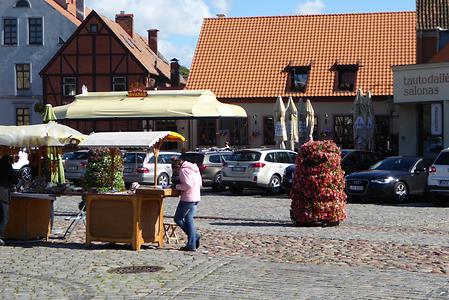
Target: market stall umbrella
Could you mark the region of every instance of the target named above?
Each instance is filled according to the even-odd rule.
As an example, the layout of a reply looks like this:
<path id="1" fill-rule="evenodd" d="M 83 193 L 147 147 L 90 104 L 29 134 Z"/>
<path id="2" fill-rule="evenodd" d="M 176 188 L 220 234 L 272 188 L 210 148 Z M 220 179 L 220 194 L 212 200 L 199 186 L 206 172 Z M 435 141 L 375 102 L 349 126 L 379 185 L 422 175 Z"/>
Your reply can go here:
<path id="1" fill-rule="evenodd" d="M 366 109 L 366 132 L 367 146 L 367 150 L 373 151 L 375 146 L 374 143 L 375 120 L 374 110 L 371 93 L 368 91 L 364 96 L 364 102 Z"/>
<path id="2" fill-rule="evenodd" d="M 45 124 L 14 126 L 0 125 L 0 146 L 27 148 L 33 147 L 52 146 L 62 146 L 70 143 L 74 141 L 77 142 L 82 141 L 86 136 L 76 130 L 64 125 L 51 121 Z"/>
<path id="3" fill-rule="evenodd" d="M 313 141 L 314 117 L 314 110 L 312 105 L 309 99 L 305 100 L 301 98 L 298 104 L 298 109 L 299 129 L 299 133 L 300 145 L 309 141 Z"/>
<path id="4" fill-rule="evenodd" d="M 286 110 L 286 125 L 287 133 L 288 147 L 291 151 L 295 149 L 295 143 L 298 143 L 299 140 L 298 135 L 298 111 L 291 97 L 289 97 L 289 98 Z"/>
<path id="5" fill-rule="evenodd" d="M 83 141 L 78 145 L 82 147 L 105 147 L 128 148 L 144 148 L 146 149 L 153 148 L 155 160 L 154 177 L 154 185 L 157 185 L 157 159 L 161 145 L 165 142 L 183 142 L 187 140 L 179 133 L 171 131 L 153 131 L 149 132 L 108 132 L 92 133 Z"/>
<path id="6" fill-rule="evenodd" d="M 276 101 L 273 113 L 274 129 L 274 137 L 276 144 L 276 148 L 283 149 L 285 149 L 285 143 L 283 142 L 287 141 L 287 133 L 286 129 L 285 118 L 286 110 L 283 102 L 282 97 L 279 96 Z"/>
<path id="7" fill-rule="evenodd" d="M 61 147 L 49 146 L 47 149 L 47 157 L 49 161 L 50 181 L 56 184 L 65 184 L 65 178 L 63 162 L 61 152 Z M 51 104 L 46 104 L 45 109 L 43 113 L 43 123 L 47 123 L 56 121 L 57 119 Z"/>
<path id="8" fill-rule="evenodd" d="M 366 104 L 365 97 L 362 90 L 358 89 L 353 105 L 353 128 L 354 148 L 360 150 L 367 150 L 367 128 L 366 124 L 367 108 Z"/>

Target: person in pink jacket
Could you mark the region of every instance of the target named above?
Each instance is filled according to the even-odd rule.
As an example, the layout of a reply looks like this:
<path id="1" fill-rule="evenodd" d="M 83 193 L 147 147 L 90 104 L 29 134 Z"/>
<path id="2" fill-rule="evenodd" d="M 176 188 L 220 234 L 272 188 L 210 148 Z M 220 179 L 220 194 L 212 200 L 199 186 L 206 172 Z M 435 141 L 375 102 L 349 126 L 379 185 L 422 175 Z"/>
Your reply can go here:
<path id="1" fill-rule="evenodd" d="M 179 178 L 180 184 L 176 184 L 176 189 L 181 191 L 181 197 L 175 213 L 174 220 L 177 225 L 184 231 L 188 238 L 187 244 L 179 249 L 183 251 L 194 251 L 200 246 L 200 236 L 197 231 L 194 223 L 194 219 L 199 201 L 201 200 L 200 190 L 202 186 L 202 178 L 198 167 L 196 164 L 186 161 L 182 155 L 179 159 L 175 160 L 173 164 L 174 169 L 179 168 Z"/>

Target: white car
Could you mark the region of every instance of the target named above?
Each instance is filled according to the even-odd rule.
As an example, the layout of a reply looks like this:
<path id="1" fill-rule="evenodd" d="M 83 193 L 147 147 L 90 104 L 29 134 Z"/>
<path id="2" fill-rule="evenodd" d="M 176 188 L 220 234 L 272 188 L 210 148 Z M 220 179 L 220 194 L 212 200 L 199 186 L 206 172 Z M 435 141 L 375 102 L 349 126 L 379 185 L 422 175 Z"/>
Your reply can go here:
<path id="1" fill-rule="evenodd" d="M 154 183 L 154 156 L 152 152 L 148 153 L 141 151 L 133 151 L 131 152 L 127 152 L 124 156 L 124 180 L 126 184 L 129 184 L 135 182 L 153 185 Z M 172 173 L 171 159 L 174 157 L 178 157 L 182 154 L 178 152 L 160 152 L 158 157 L 157 182 L 158 185 L 168 186 L 170 184 L 173 172 Z"/>
<path id="2" fill-rule="evenodd" d="M 268 193 L 273 194 L 279 193 L 281 189 L 281 185 L 282 175 L 287 167 L 295 163 L 297 153 L 293 151 L 280 149 L 265 149 L 247 149 L 234 152 L 223 165 L 222 172 L 222 185 L 230 187 L 232 194 L 240 194 L 244 188 L 255 187 L 266 189 Z"/>
<path id="3" fill-rule="evenodd" d="M 429 196 L 449 196 L 449 148 L 441 151 L 433 163 L 429 168 L 428 172 L 427 187 L 427 191 Z"/>

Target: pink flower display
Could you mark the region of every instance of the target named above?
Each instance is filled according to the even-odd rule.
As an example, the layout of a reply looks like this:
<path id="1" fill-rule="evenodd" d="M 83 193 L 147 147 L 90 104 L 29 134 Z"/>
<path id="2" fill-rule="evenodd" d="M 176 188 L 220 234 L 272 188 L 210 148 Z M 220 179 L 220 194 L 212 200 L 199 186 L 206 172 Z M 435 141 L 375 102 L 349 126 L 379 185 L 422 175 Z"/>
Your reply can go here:
<path id="1" fill-rule="evenodd" d="M 333 141 L 327 140 L 325 141 L 310 141 L 301 146 L 296 162 L 296 168 L 293 180 L 293 185 L 290 192 L 291 204 L 290 215 L 292 220 L 296 225 L 305 226 L 322 225 L 320 226 L 337 225 L 346 218 L 346 195 L 344 191 L 345 185 L 344 176 L 344 172 L 341 167 L 341 150 Z"/>

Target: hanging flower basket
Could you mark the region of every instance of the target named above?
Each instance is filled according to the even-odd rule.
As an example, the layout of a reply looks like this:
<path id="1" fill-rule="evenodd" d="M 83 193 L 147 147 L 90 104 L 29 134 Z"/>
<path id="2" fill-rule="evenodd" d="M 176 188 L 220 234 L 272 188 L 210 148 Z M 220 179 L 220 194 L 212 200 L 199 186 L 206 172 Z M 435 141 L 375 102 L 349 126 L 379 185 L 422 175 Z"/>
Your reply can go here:
<path id="1" fill-rule="evenodd" d="M 291 204 L 290 215 L 293 222 L 299 226 L 328 226 L 337 225 L 346 218 L 346 195 L 344 191 L 345 184 L 344 177 L 344 172 L 341 168 L 341 150 L 333 141 L 327 140 L 325 141 L 310 141 L 301 146 L 296 162 L 296 166 L 294 180 L 292 188 L 290 192 Z"/>

